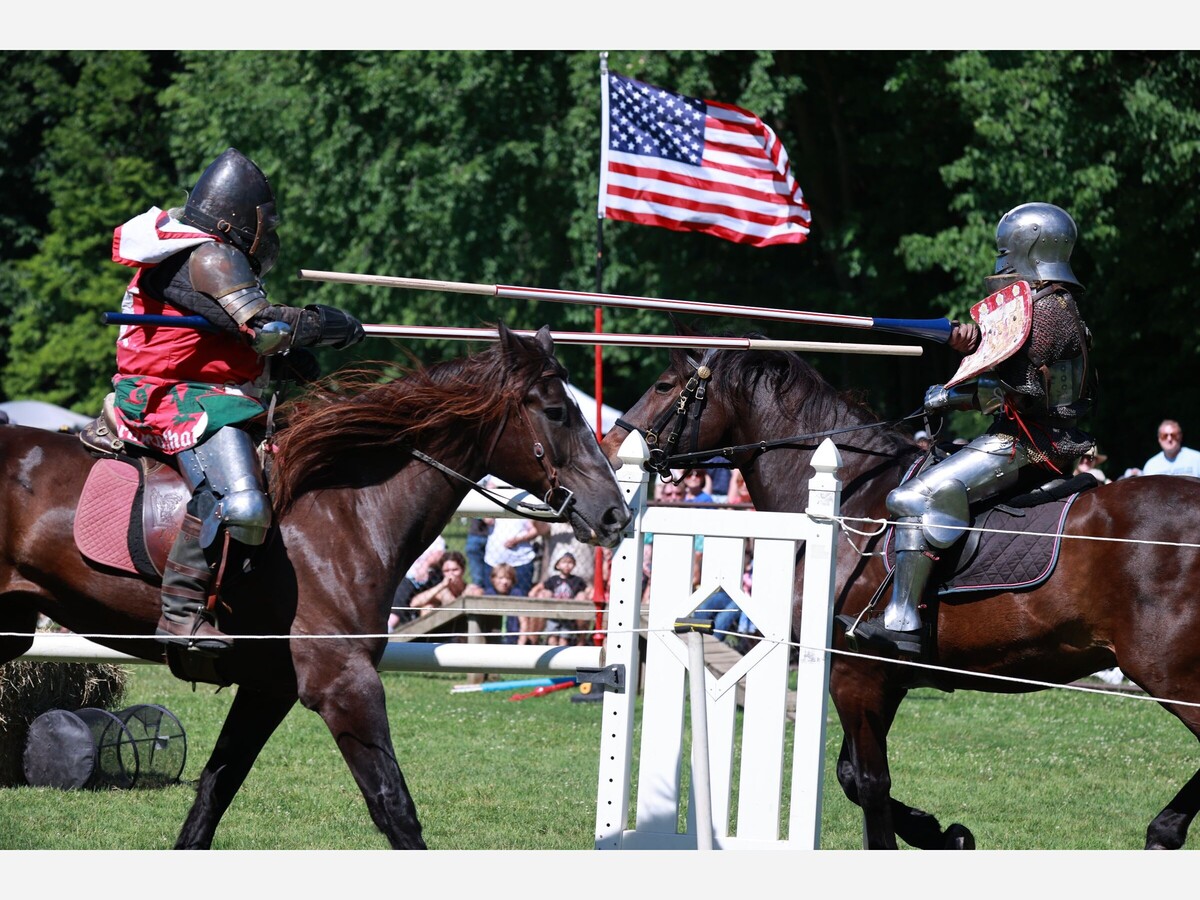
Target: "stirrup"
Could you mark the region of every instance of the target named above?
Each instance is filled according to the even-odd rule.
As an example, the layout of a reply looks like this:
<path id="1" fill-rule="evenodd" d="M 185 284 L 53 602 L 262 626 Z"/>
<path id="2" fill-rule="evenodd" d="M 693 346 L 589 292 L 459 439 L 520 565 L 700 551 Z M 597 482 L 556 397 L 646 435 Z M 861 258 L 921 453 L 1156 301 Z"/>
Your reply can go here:
<path id="1" fill-rule="evenodd" d="M 888 647 L 901 653 L 917 656 L 923 655 L 926 628 L 923 626 L 913 630 L 892 630 L 883 625 L 882 616 L 865 620 L 855 625 L 855 618 L 845 614 L 836 616 L 836 620 L 843 625 L 848 641 L 857 649 L 859 645 Z"/>
<path id="2" fill-rule="evenodd" d="M 181 645 L 192 651 L 208 655 L 214 655 L 228 650 L 232 645 L 232 639 L 216 628 L 199 612 L 189 613 L 189 620 L 181 622 L 172 621 L 165 614 L 161 616 L 156 627 L 156 638 L 160 643 Z"/>

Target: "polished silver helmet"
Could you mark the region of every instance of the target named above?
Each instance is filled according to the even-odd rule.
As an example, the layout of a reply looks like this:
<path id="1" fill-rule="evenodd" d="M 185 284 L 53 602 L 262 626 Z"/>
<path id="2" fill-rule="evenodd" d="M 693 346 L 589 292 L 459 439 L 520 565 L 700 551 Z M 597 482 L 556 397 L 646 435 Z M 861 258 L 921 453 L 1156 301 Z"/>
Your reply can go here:
<path id="1" fill-rule="evenodd" d="M 1027 281 L 1054 281 L 1067 283 L 1083 288 L 1070 267 L 1069 260 L 1078 235 L 1076 223 L 1066 211 L 1049 203 L 1033 202 L 1017 206 L 1002 217 L 996 230 L 997 258 L 995 273 L 999 275 L 1015 275 Z"/>

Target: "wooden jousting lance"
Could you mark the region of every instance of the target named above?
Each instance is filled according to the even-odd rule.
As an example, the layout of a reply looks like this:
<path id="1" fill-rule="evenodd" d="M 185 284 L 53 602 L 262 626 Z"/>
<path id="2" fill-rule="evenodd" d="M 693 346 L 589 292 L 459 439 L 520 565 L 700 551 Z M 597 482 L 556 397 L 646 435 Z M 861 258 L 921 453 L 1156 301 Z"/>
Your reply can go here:
<path id="1" fill-rule="evenodd" d="M 863 344 L 756 339 L 741 337 L 660 335 L 576 332 L 550 332 L 555 344 L 571 344 L 668 348 L 706 348 L 740 350 L 791 350 L 805 352 L 829 352 L 876 355 L 921 356 L 924 348 L 916 345 Z M 477 341 L 497 341 L 500 333 L 494 329 L 441 326 L 411 326 L 384 324 L 363 324 L 365 334 L 373 337 L 418 338 Z M 103 316 L 103 324 L 183 328 L 216 331 L 216 327 L 200 316 L 175 316 L 105 312 Z M 511 329 L 514 333 L 526 337 L 534 337 L 537 331 Z"/>
<path id="2" fill-rule="evenodd" d="M 357 274 L 300 269 L 300 279 L 456 293 L 465 293 L 509 299 L 520 299 L 665 311 L 794 322 L 892 332 L 944 343 L 948 342 L 953 324 L 947 319 L 911 319 L 883 318 L 788 310 L 728 304 L 513 286 L 468 283 L 401 277 Z"/>

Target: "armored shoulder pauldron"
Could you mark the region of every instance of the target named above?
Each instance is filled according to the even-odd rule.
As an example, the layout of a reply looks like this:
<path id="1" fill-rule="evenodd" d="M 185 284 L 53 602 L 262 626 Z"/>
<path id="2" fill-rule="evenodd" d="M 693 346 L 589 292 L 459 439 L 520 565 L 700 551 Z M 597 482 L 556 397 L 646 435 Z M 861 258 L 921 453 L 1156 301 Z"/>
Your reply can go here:
<path id="1" fill-rule="evenodd" d="M 214 298 L 239 326 L 245 325 L 254 316 L 270 306 L 263 289 L 247 257 L 233 246 L 213 242 L 205 244 L 197 248 L 191 255 L 188 262 L 189 275 L 194 288 Z"/>

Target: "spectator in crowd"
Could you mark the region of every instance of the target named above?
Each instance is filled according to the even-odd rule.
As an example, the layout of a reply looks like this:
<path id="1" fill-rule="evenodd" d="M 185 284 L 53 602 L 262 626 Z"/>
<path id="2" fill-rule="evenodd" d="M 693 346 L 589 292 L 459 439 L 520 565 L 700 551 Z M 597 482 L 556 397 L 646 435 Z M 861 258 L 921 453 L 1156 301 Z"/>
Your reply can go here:
<path id="1" fill-rule="evenodd" d="M 409 568 L 393 596 L 392 610 L 388 623 L 388 633 L 394 632 L 400 624 L 415 619 L 418 614 L 412 607 L 412 601 L 418 592 L 426 590 L 442 580 L 442 565 L 446 552 L 446 542 L 440 534 Z"/>
<path id="2" fill-rule="evenodd" d="M 556 573 L 533 587 L 530 592 L 530 597 L 563 600 L 587 600 L 588 586 L 584 580 L 574 573 L 577 561 L 573 553 L 563 550 L 556 560 L 554 567 Z M 577 627 L 577 621 L 558 618 L 548 618 L 537 628 L 544 628 L 547 634 L 547 646 L 571 646 L 575 641 L 566 634 Z"/>
<path id="3" fill-rule="evenodd" d="M 517 580 L 517 573 L 512 565 L 505 563 L 501 563 L 490 569 L 489 585 L 483 592 L 488 595 L 507 596 L 512 596 Z M 507 641 L 507 637 L 501 640 Z"/>
<path id="4" fill-rule="evenodd" d="M 922 451 L 928 451 L 932 442 L 930 436 L 926 430 L 918 430 L 914 435 L 914 439 L 915 441 Z"/>
<path id="5" fill-rule="evenodd" d="M 666 503 L 679 503 L 684 501 L 684 489 L 682 484 L 671 481 L 659 482 L 655 498 L 657 502 Z"/>
<path id="6" fill-rule="evenodd" d="M 434 584 L 416 593 L 410 602 L 411 607 L 418 609 L 421 615 L 428 615 L 435 609 L 452 602 L 468 592 L 468 585 L 465 580 L 466 560 L 462 553 L 455 551 L 447 551 L 444 556 L 441 566 L 441 578 Z"/>
<path id="7" fill-rule="evenodd" d="M 755 633 L 758 629 L 728 593 L 722 589 L 718 589 L 696 609 L 698 613 L 711 613 L 711 618 L 717 638 L 724 641 L 744 653 L 749 649 L 748 643 L 743 636 Z M 745 567 L 742 575 L 741 584 L 742 591 L 749 595 L 751 591 L 753 566 L 751 546 L 748 542 L 746 550 Z"/>
<path id="8" fill-rule="evenodd" d="M 1094 446 L 1077 461 L 1074 471 L 1076 475 L 1086 473 L 1091 475 L 1102 484 L 1109 483 L 1110 479 L 1099 467 L 1107 460 L 1107 456 L 1099 452 Z"/>
<path id="9" fill-rule="evenodd" d="M 732 505 L 748 505 L 752 507 L 753 505 L 749 492 L 740 469 L 732 469 L 729 490 L 727 497 L 727 502 Z"/>
<path id="10" fill-rule="evenodd" d="M 490 574 L 485 559 L 485 554 L 487 539 L 492 529 L 492 520 L 483 518 L 470 518 L 468 523 L 464 554 L 468 562 L 470 582 L 485 590 L 490 580 Z"/>
<path id="11" fill-rule="evenodd" d="M 713 464 L 721 464 L 708 469 L 708 481 L 707 490 L 713 498 L 713 502 L 723 504 L 727 502 L 731 481 L 732 469 L 727 467 L 730 461 L 721 455 L 712 459 Z"/>
<path id="12" fill-rule="evenodd" d="M 1181 424 L 1172 419 L 1164 419 L 1158 429 L 1158 441 L 1162 451 L 1150 458 L 1142 468 L 1142 475 L 1180 475 L 1200 477 L 1200 452 L 1183 445 Z"/>
<path id="13" fill-rule="evenodd" d="M 706 489 L 708 475 L 704 469 L 696 468 L 690 468 L 685 471 L 683 476 L 684 494 L 683 501 L 693 503 L 713 503 L 713 497 Z"/>
<path id="14" fill-rule="evenodd" d="M 534 581 L 537 555 L 534 542 L 539 536 L 533 520 L 506 517 L 494 519 L 492 533 L 488 536 L 484 557 L 486 565 L 493 568 L 501 563 L 506 563 L 512 566 L 516 574 L 516 582 L 513 589 L 513 596 L 527 597 Z M 507 616 L 505 643 L 517 643 L 520 628 L 517 616 Z"/>
<path id="15" fill-rule="evenodd" d="M 534 525 L 541 537 L 541 549 L 537 569 L 537 578 L 543 581 L 554 572 L 556 562 L 563 553 L 570 552 L 576 560 L 574 575 L 582 579 L 590 589 L 594 586 L 596 548 L 580 541 L 575 537 L 573 526 L 568 522 L 555 522 L 535 521 Z"/>

